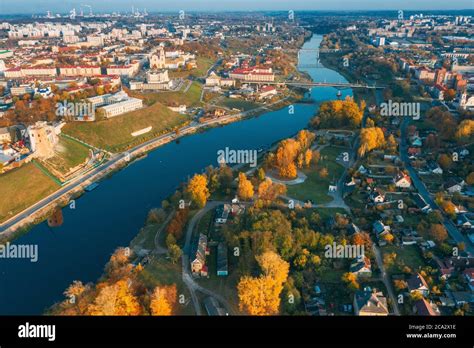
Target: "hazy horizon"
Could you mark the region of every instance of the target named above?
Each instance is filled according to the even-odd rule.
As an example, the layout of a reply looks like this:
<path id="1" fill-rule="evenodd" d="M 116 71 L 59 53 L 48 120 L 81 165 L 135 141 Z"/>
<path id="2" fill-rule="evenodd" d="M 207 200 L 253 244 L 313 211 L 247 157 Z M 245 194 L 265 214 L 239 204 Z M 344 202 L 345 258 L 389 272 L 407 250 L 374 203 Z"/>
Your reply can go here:
<path id="1" fill-rule="evenodd" d="M 3 2 L 0 6 L 0 14 L 39 14 L 48 11 L 64 13 L 74 8 L 78 11 L 82 4 L 90 4 L 94 12 L 131 12 L 132 6 L 142 10 L 146 8 L 148 12 L 166 12 L 183 10 L 192 11 L 284 11 L 292 10 L 297 11 L 309 10 L 332 11 L 381 11 L 401 9 L 407 11 L 464 10 L 473 10 L 472 0 L 457 0 L 455 4 L 449 2 L 437 0 L 405 0 L 382 2 L 375 0 L 363 0 L 359 1 L 349 0 L 335 0 L 330 2 L 301 0 L 262 0 L 258 1 L 252 0 L 229 1 L 215 0 L 200 0 L 198 4 L 195 0 L 180 0 L 178 6 L 175 2 L 160 0 L 102 0 L 99 4 L 83 0 L 18 0 L 10 3 Z M 87 8 L 83 6 L 84 12 L 88 12 Z"/>

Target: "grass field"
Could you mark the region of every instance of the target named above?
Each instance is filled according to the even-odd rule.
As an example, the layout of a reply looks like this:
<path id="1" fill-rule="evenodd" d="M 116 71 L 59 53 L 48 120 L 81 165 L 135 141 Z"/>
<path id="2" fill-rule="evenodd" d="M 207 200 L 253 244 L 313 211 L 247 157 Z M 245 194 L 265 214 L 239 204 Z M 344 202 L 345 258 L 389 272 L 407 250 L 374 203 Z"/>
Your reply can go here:
<path id="1" fill-rule="evenodd" d="M 4 221 L 8 218 L 25 209 L 58 189 L 59 185 L 46 175 L 33 163 L 29 163 L 19 168 L 0 175 L 0 221 Z"/>
<path id="2" fill-rule="evenodd" d="M 214 63 L 214 61 L 208 58 L 204 57 L 200 57 L 196 58 L 197 68 L 189 71 L 180 71 L 182 72 L 174 71 L 170 71 L 169 74 L 170 78 L 185 78 L 192 75 L 192 76 L 199 77 L 204 77 L 209 69 Z"/>
<path id="3" fill-rule="evenodd" d="M 308 176 L 305 182 L 297 185 L 287 185 L 287 196 L 303 201 L 312 200 L 314 204 L 324 204 L 332 201 L 332 197 L 328 195 L 329 184 L 337 182 L 345 169 L 335 161 L 336 157 L 345 150 L 340 148 L 326 147 L 321 152 L 321 159 L 317 165 L 311 165 L 311 167 L 303 169 L 304 174 Z M 320 176 L 319 172 L 324 166 L 328 171 L 329 175 L 325 178 Z"/>
<path id="4" fill-rule="evenodd" d="M 114 152 L 122 151 L 142 143 L 148 140 L 173 130 L 182 125 L 189 120 L 188 116 L 178 114 L 170 110 L 160 103 L 155 103 L 154 105 L 106 120 L 95 122 L 73 123 L 69 123 L 63 128 L 63 132 L 94 146 Z M 139 136 L 133 137 L 131 133 L 148 127 L 152 125 L 152 131 Z"/>
<path id="5" fill-rule="evenodd" d="M 145 105 L 153 105 L 158 102 L 168 106 L 179 105 L 185 105 L 189 107 L 196 106 L 200 106 L 200 98 L 202 90 L 202 86 L 199 82 L 194 81 L 186 93 L 183 92 L 189 82 L 187 80 L 184 87 L 182 87 L 182 91 L 172 92 L 144 93 L 131 92 L 131 95 L 138 98 L 143 99 Z"/>
<path id="6" fill-rule="evenodd" d="M 60 136 L 58 145 L 56 148 L 56 155 L 46 161 L 50 165 L 55 169 L 63 174 L 67 173 L 70 169 L 75 167 L 81 164 L 85 161 L 89 154 L 89 149 L 84 145 L 74 140 L 64 137 Z"/>
<path id="7" fill-rule="evenodd" d="M 425 265 L 425 263 L 421 255 L 419 249 L 415 246 L 411 245 L 409 246 L 398 247 L 392 246 L 386 246 L 381 248 L 383 255 L 393 252 L 397 254 L 396 262 L 394 264 L 387 268 L 387 272 L 391 274 L 397 273 L 401 273 L 402 271 L 399 266 L 401 263 L 411 268 L 413 272 L 417 272 L 418 268 Z"/>
<path id="8" fill-rule="evenodd" d="M 235 108 L 240 110 L 243 111 L 251 110 L 259 107 L 262 106 L 256 103 L 244 100 L 228 98 L 225 98 L 217 104 L 231 109 Z"/>

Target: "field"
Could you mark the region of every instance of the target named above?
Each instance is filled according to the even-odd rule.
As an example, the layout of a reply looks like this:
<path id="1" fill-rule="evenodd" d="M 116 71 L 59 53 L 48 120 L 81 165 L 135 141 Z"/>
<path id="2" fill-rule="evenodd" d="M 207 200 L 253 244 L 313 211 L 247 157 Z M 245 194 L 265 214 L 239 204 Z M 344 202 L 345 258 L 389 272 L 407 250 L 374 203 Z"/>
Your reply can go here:
<path id="1" fill-rule="evenodd" d="M 192 75 L 192 76 L 199 77 L 204 77 L 209 69 L 214 63 L 211 59 L 204 57 L 197 57 L 196 61 L 197 65 L 197 68 L 189 71 L 180 71 L 182 72 L 174 71 L 170 71 L 169 74 L 170 78 L 185 78 Z"/>
<path id="2" fill-rule="evenodd" d="M 225 98 L 217 104 L 231 109 L 235 108 L 238 109 L 242 111 L 246 111 L 254 109 L 259 107 L 262 106 L 258 104 L 253 102 L 239 99 Z"/>
<path id="3" fill-rule="evenodd" d="M 329 147 L 321 150 L 321 158 L 326 157 L 321 159 L 317 165 L 311 165 L 311 167 L 303 169 L 304 174 L 307 176 L 305 182 L 297 185 L 287 185 L 287 196 L 303 201 L 311 200 L 315 204 L 324 204 L 332 201 L 332 197 L 327 194 L 328 192 L 329 185 L 338 181 L 344 170 L 342 166 L 335 161 L 336 157 L 345 150 L 338 148 L 333 148 Z M 319 172 L 323 167 L 327 169 L 329 173 L 327 177 L 321 177 Z"/>
<path id="4" fill-rule="evenodd" d="M 85 161 L 89 154 L 89 149 L 84 145 L 74 140 L 61 136 L 57 147 L 55 156 L 47 160 L 47 164 L 52 166 L 56 170 L 65 175 L 70 169 L 75 167 L 81 164 Z"/>
<path id="5" fill-rule="evenodd" d="M 202 85 L 197 82 L 192 82 L 192 84 L 186 93 L 183 93 L 186 87 L 189 82 L 185 81 L 182 91 L 172 92 L 165 92 L 143 93 L 132 92 L 131 95 L 138 98 L 143 99 L 145 105 L 153 105 L 158 102 L 168 106 L 178 105 L 185 105 L 189 107 L 196 106 L 200 106 L 200 98 L 202 89 Z"/>
<path id="6" fill-rule="evenodd" d="M 46 175 L 33 163 L 30 163 L 1 175 L 0 176 L 0 221 L 3 221 L 28 207 L 57 190 L 60 186 Z"/>
<path id="7" fill-rule="evenodd" d="M 145 142 L 145 141 L 171 131 L 178 127 L 182 126 L 189 118 L 172 111 L 160 103 L 155 103 L 154 105 L 119 116 L 106 120 L 87 123 L 69 123 L 63 128 L 63 132 L 94 146 L 114 152 L 122 151 Z M 131 133 L 148 127 L 152 125 L 152 131 L 139 136 L 133 137 Z"/>
<path id="8" fill-rule="evenodd" d="M 417 272 L 418 268 L 425 265 L 425 263 L 422 257 L 418 248 L 412 245 L 413 246 L 405 246 L 401 247 L 387 246 L 381 248 L 383 255 L 393 252 L 397 254 L 396 263 L 387 268 L 387 272 L 391 274 L 397 273 L 401 273 L 402 270 L 400 269 L 399 264 L 402 263 L 407 266 L 411 268 L 413 272 Z"/>

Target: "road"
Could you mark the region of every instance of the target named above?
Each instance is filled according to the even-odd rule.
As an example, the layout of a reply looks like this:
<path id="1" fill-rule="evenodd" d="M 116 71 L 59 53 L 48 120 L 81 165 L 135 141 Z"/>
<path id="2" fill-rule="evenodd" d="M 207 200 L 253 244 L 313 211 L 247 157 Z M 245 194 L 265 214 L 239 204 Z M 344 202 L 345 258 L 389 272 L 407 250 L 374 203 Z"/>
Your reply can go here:
<path id="1" fill-rule="evenodd" d="M 113 154 L 108 162 L 101 165 L 82 175 L 75 178 L 66 184 L 57 191 L 34 204 L 11 218 L 0 224 L 0 235 L 4 234 L 11 228 L 18 224 L 23 220 L 27 218 L 83 185 L 88 180 L 93 180 L 102 173 L 121 162 L 125 163 L 129 161 L 136 155 L 140 154 L 148 147 L 155 147 L 174 140 L 189 133 L 195 132 L 196 130 L 216 124 L 225 123 L 243 118 L 255 112 L 265 110 L 272 106 L 287 100 L 289 96 L 276 102 L 250 110 L 233 115 L 221 117 L 201 123 L 186 126 L 179 129 L 178 134 L 171 132 L 150 140 L 133 148 L 128 151 L 118 154 Z"/>
<path id="2" fill-rule="evenodd" d="M 381 272 L 382 278 L 382 280 L 388 292 L 390 298 L 392 302 L 392 305 L 395 315 L 400 315 L 400 312 L 398 306 L 398 302 L 393 290 L 389 277 L 387 273 L 384 268 L 383 261 L 380 250 L 376 245 L 375 243 L 372 243 L 372 247 L 377 264 Z"/>
<path id="3" fill-rule="evenodd" d="M 190 293 L 195 309 L 196 315 L 202 315 L 202 309 L 196 292 L 199 291 L 214 298 L 225 307 L 226 311 L 229 315 L 233 314 L 232 307 L 225 298 L 216 293 L 197 284 L 192 275 L 190 269 L 190 264 L 191 244 L 193 232 L 196 225 L 207 212 L 227 202 L 219 201 L 212 201 L 207 203 L 205 207 L 195 214 L 188 224 L 185 239 L 185 244 L 183 248 L 182 265 L 182 278 Z"/>
<path id="4" fill-rule="evenodd" d="M 457 228 L 452 221 L 447 218 L 434 200 L 416 171 L 412 166 L 408 156 L 406 138 L 406 129 L 409 122 L 409 118 L 404 118 L 401 124 L 400 158 L 404 162 L 405 166 L 408 171 L 413 184 L 417 191 L 430 206 L 434 210 L 440 211 L 443 215 L 444 219 L 443 224 L 450 236 L 458 243 L 464 243 L 466 250 L 474 256 L 474 248 L 470 242 Z"/>

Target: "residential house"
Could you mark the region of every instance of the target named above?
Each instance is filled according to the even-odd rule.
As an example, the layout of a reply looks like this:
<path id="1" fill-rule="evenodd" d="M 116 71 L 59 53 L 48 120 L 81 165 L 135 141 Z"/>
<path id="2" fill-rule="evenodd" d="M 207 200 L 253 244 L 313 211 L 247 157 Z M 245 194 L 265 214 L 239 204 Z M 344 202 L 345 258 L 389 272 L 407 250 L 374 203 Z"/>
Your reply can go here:
<path id="1" fill-rule="evenodd" d="M 372 273 L 371 267 L 371 263 L 369 258 L 364 256 L 364 257 L 360 258 L 351 264 L 350 268 L 350 272 L 354 274 L 359 278 L 366 278 L 371 277 Z"/>
<path id="2" fill-rule="evenodd" d="M 454 301 L 457 307 L 461 307 L 465 305 L 466 304 L 470 304 L 474 303 L 474 296 L 471 292 L 463 291 L 453 291 L 451 294 Z"/>
<path id="3" fill-rule="evenodd" d="M 458 214 L 460 215 L 457 215 L 456 225 L 463 229 L 468 230 L 472 229 L 474 226 L 474 219 L 472 219 L 472 214 Z"/>
<path id="4" fill-rule="evenodd" d="M 231 211 L 231 207 L 229 204 L 225 204 L 220 206 L 216 208 L 215 223 L 218 224 L 225 224 L 227 221 L 229 214 Z"/>
<path id="5" fill-rule="evenodd" d="M 374 192 L 373 190 L 369 196 L 370 201 L 377 204 L 378 203 L 383 203 L 385 200 L 385 195 L 382 191 L 375 189 Z"/>
<path id="6" fill-rule="evenodd" d="M 410 188 L 411 186 L 411 181 L 410 177 L 406 174 L 402 172 L 399 172 L 393 179 L 393 181 L 396 187 L 401 188 Z"/>
<path id="7" fill-rule="evenodd" d="M 429 289 L 428 285 L 425 280 L 421 274 L 417 273 L 416 275 L 412 275 L 407 281 L 408 285 L 408 289 L 410 290 L 410 293 L 417 292 L 421 293 L 423 296 L 427 296 L 429 293 Z"/>
<path id="8" fill-rule="evenodd" d="M 469 268 L 465 270 L 464 269 L 463 275 L 468 283 L 468 286 L 471 291 L 474 291 L 474 268 Z"/>
<path id="9" fill-rule="evenodd" d="M 429 170 L 431 173 L 440 175 L 443 174 L 443 171 L 441 167 L 434 161 L 431 161 L 427 163 L 427 166 Z"/>
<path id="10" fill-rule="evenodd" d="M 426 299 L 422 298 L 414 303 L 414 305 L 413 309 L 414 313 L 420 316 L 439 316 L 440 312 L 436 304 L 427 301 Z"/>
<path id="11" fill-rule="evenodd" d="M 429 213 L 432 209 L 431 207 L 419 193 L 417 193 L 412 195 L 413 202 L 414 202 L 418 209 L 424 213 Z"/>
<path id="12" fill-rule="evenodd" d="M 390 226 L 385 225 L 379 220 L 373 223 L 373 230 L 377 237 L 380 237 L 390 232 L 391 230 Z"/>
<path id="13" fill-rule="evenodd" d="M 384 297 L 382 292 L 378 292 L 375 288 L 372 292 L 370 289 L 365 289 L 362 291 L 357 291 L 354 296 L 354 311 L 356 315 L 361 316 L 387 316 L 389 313 L 387 302 L 387 299 Z"/>
<path id="14" fill-rule="evenodd" d="M 459 178 L 451 177 L 447 179 L 443 186 L 445 190 L 449 192 L 450 193 L 461 192 L 462 189 L 465 184 L 464 180 L 463 180 Z"/>
<path id="15" fill-rule="evenodd" d="M 217 247 L 217 275 L 220 276 L 227 276 L 228 274 L 228 251 L 226 243 L 220 242 Z"/>
<path id="16" fill-rule="evenodd" d="M 208 240 L 207 236 L 201 233 L 198 240 L 194 253 L 191 255 L 194 255 L 194 259 L 191 262 L 191 271 L 194 276 L 207 276 L 206 255 L 209 255 Z"/>

